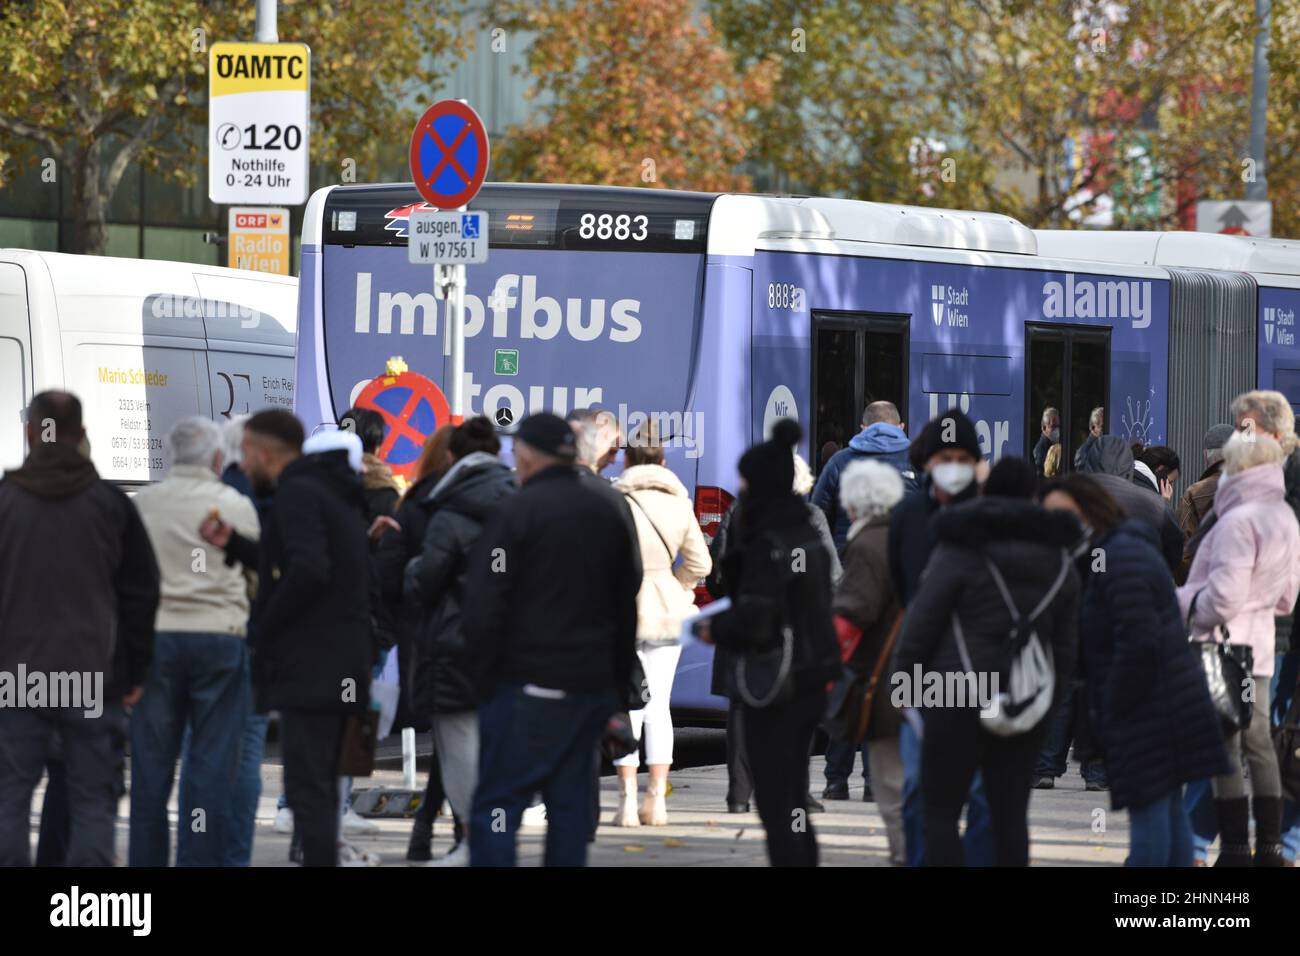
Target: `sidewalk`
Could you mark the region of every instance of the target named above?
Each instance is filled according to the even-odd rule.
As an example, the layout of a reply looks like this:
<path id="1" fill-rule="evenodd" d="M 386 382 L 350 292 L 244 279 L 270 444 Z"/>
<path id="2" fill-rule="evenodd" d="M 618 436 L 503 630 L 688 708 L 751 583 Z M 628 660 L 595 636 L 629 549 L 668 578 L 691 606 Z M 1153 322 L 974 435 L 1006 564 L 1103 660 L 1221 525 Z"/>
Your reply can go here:
<path id="1" fill-rule="evenodd" d="M 767 866 L 762 827 L 755 813 L 732 815 L 725 812 L 726 767 L 706 765 L 672 773 L 673 792 L 668 801 L 670 827 L 621 829 L 607 825 L 618 799 L 615 777 L 601 778 L 602 823 L 588 861 L 595 866 Z M 1031 792 L 1031 856 L 1034 865 L 1121 865 L 1127 853 L 1128 814 L 1110 812 L 1108 793 L 1085 793 L 1082 780 L 1075 775 L 1059 779 L 1055 790 Z M 851 801 L 826 802 L 826 812 L 812 815 L 824 866 L 888 866 L 884 826 L 874 803 L 862 803 L 859 779 L 855 778 Z M 279 765 L 267 764 L 263 768 L 264 788 L 254 846 L 254 866 L 287 866 L 289 837 L 272 829 L 281 772 Z M 373 837 L 348 837 L 356 845 L 380 855 L 385 866 L 407 866 L 404 855 L 411 824 L 408 819 L 377 820 L 381 832 Z M 526 827 L 520 831 L 520 864 L 540 865 L 545 829 Z M 371 778 L 357 780 L 354 787 L 401 786 L 401 773 L 380 770 Z M 450 823 L 440 817 L 435 828 L 434 856 L 442 856 L 451 846 Z M 118 829 L 118 859 L 127 858 L 126 801 L 122 803 Z M 813 759 L 814 791 L 819 794 L 823 760 Z M 39 817 L 33 815 L 33 846 Z M 40 810 L 39 792 L 33 806 Z"/>

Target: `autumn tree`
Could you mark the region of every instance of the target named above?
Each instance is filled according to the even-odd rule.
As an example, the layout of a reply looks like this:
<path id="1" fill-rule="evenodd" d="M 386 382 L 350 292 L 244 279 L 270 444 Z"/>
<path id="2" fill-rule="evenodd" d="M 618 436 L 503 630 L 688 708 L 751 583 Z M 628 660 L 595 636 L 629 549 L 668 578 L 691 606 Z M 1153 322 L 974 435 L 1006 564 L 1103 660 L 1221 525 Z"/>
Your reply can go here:
<path id="1" fill-rule="evenodd" d="M 791 189 L 876 200 L 998 210 L 1040 227 L 1078 224 L 1103 211 L 1121 225 L 1172 226 L 1178 215 L 1177 186 L 1211 170 L 1216 175 L 1242 153 L 1236 130 L 1245 113 L 1239 82 L 1251 59 L 1240 38 L 1251 5 L 1224 0 L 1151 0 L 1137 5 L 1088 0 L 909 0 L 711 0 L 708 7 L 740 65 L 775 52 L 781 69 L 773 104 L 753 111 L 760 134 L 753 157 Z"/>
<path id="2" fill-rule="evenodd" d="M 533 35 L 525 67 L 532 83 L 526 95 L 537 104 L 536 116 L 508 132 L 503 147 L 492 159 L 499 178 L 540 181 L 635 185 L 710 190 L 745 189 L 749 180 L 737 170 L 751 149 L 756 131 L 746 112 L 751 104 L 768 102 L 775 70 L 771 62 L 759 61 L 738 69 L 711 22 L 692 0 L 504 0 L 493 7 L 493 22 Z"/>
<path id="3" fill-rule="evenodd" d="M 70 247 L 75 252 L 103 253 L 107 207 L 127 171 L 138 163 L 190 186 L 201 172 L 206 114 L 208 43 L 254 38 L 255 4 L 234 0 L 21 0 L 7 4 L 0 18 L 0 59 L 7 67 L 0 100 L 0 187 L 13 180 L 15 171 L 34 161 L 40 162 L 44 181 L 71 176 L 73 217 Z M 362 165 L 375 156 L 376 144 L 414 122 L 410 93 L 436 85 L 435 56 L 453 45 L 453 22 L 434 0 L 392 0 L 381 4 L 358 0 L 280 0 L 280 39 L 305 41 L 313 49 L 311 158 L 337 167 L 349 158 Z"/>

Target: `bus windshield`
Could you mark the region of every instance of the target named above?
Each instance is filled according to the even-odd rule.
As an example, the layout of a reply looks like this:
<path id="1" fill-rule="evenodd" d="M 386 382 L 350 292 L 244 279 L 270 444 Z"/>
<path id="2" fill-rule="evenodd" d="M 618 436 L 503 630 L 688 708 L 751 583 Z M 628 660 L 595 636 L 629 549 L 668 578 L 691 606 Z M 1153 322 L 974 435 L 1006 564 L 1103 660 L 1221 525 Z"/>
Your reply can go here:
<path id="1" fill-rule="evenodd" d="M 487 185 L 469 208 L 489 212 L 490 261 L 467 267 L 465 357 L 466 415 L 485 414 L 506 428 L 527 414 L 547 409 L 558 414 L 595 404 L 609 409 L 625 422 L 636 413 L 661 415 L 684 412 L 688 404 L 703 285 L 706 238 L 712 195 L 593 187 Z M 336 187 L 325 202 L 318 249 L 305 236 L 302 283 L 321 294 L 303 296 L 299 344 L 299 411 L 309 428 L 335 421 L 370 380 L 383 373 L 387 358 L 401 355 L 410 369 L 434 381 L 445 394 L 446 303 L 434 298 L 431 267 L 407 262 L 406 229 L 410 212 L 422 206 L 413 186 Z M 412 461 L 433 423 L 412 409 L 386 409 L 394 414 L 409 412 L 410 427 L 392 443 L 387 456 L 395 466 Z M 323 357 L 324 369 L 310 368 Z"/>

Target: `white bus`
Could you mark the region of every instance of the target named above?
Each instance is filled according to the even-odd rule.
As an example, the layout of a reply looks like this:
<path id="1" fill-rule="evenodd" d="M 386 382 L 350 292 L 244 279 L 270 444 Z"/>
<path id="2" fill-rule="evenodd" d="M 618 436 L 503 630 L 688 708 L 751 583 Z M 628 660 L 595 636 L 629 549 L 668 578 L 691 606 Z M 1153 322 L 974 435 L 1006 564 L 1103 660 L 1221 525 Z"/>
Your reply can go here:
<path id="1" fill-rule="evenodd" d="M 164 439 L 173 423 L 195 413 L 218 420 L 271 405 L 292 409 L 297 298 L 297 279 L 188 263 L 73 255 L 0 248 L 0 468 L 16 468 L 26 455 L 23 414 L 33 394 L 49 389 L 66 389 L 81 398 L 93 461 L 102 477 L 131 487 L 160 479 L 170 466 Z"/>

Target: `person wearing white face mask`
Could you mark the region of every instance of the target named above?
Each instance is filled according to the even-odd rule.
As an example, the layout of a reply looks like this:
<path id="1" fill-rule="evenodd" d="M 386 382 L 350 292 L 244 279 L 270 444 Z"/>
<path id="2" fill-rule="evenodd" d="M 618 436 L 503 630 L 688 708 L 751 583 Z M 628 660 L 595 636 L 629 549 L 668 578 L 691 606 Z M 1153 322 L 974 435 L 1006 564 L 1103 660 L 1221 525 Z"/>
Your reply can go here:
<path id="1" fill-rule="evenodd" d="M 924 472 L 918 490 L 908 493 L 891 514 L 888 544 L 888 558 L 894 589 L 904 610 L 919 588 L 922 575 L 936 543 L 931 518 L 942 508 L 977 496 L 977 468 L 983 462 L 975 425 L 958 409 L 952 409 L 929 422 L 913 444 L 910 456 L 916 470 Z M 911 723 L 904 720 L 900 735 L 900 751 L 904 767 L 903 800 L 903 821 L 906 861 L 909 866 L 919 866 L 924 855 L 923 824 L 920 794 L 920 739 Z M 979 777 L 970 789 L 964 855 L 969 865 L 993 865 L 994 857 L 990 812 Z"/>

